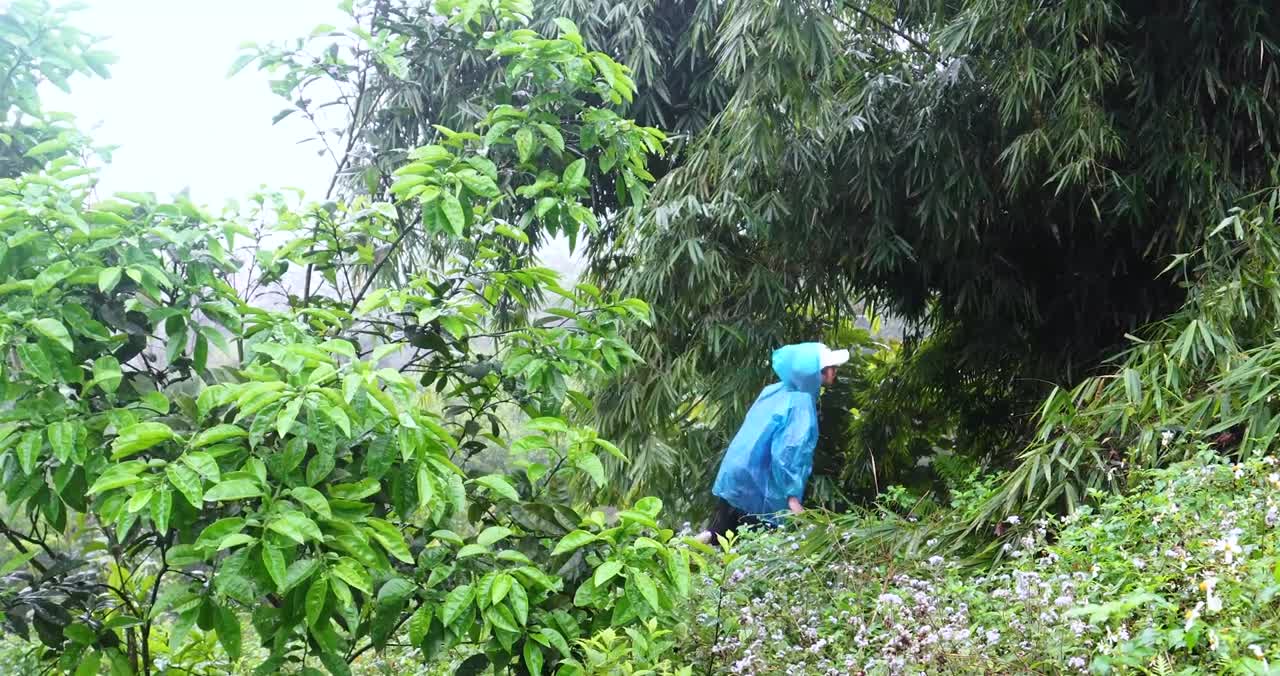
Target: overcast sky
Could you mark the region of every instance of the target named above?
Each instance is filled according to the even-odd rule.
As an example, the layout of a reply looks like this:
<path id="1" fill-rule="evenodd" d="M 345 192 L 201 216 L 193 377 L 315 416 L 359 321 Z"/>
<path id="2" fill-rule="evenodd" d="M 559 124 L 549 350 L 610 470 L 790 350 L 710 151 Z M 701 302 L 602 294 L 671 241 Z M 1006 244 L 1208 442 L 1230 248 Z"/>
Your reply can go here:
<path id="1" fill-rule="evenodd" d="M 118 56 L 110 80 L 76 78 L 69 96 L 50 86 L 43 96 L 46 108 L 75 114 L 81 127 L 99 143 L 120 146 L 102 175 L 101 195 L 117 191 L 148 191 L 166 197 L 189 187 L 193 201 L 216 208 L 265 186 L 302 188 L 310 198 L 321 199 L 333 169 L 332 160 L 317 155 L 318 145 L 297 143 L 313 134 L 308 122 L 294 115 L 273 126 L 270 119 L 288 104 L 270 92 L 268 75 L 249 68 L 232 78 L 226 76 L 244 41 L 283 41 L 306 35 L 319 23 L 346 27 L 351 21 L 337 7 L 337 0 L 81 0 L 87 7 L 73 22 L 83 30 L 106 38 L 105 48 Z M 569 254 L 566 241 L 559 237 L 541 252 L 544 263 L 569 275 L 580 268 L 581 256 Z"/>
<path id="2" fill-rule="evenodd" d="M 73 22 L 81 29 L 107 38 L 106 48 L 118 57 L 109 80 L 77 79 L 69 96 L 53 89 L 45 95 L 46 108 L 72 112 L 99 143 L 120 145 L 103 177 L 102 191 L 150 191 L 166 196 L 190 186 L 193 200 L 215 206 L 251 192 L 260 186 L 304 188 L 310 197 L 320 198 L 333 168 L 331 161 L 316 155 L 314 144 L 297 145 L 310 131 L 305 121 L 290 118 L 273 127 L 270 118 L 287 104 L 270 92 L 267 75 L 248 69 L 228 80 L 227 73 L 244 41 L 278 41 L 306 35 L 317 23 L 346 24 L 334 0 L 89 0 Z"/>

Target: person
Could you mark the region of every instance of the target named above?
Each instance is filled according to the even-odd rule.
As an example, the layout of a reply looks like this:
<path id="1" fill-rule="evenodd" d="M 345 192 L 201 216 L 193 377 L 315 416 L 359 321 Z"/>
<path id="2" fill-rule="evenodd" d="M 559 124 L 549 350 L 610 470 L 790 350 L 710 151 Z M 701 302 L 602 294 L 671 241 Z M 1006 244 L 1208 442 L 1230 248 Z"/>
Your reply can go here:
<path id="1" fill-rule="evenodd" d="M 805 488 L 813 467 L 813 452 L 818 438 L 817 401 L 821 386 L 835 383 L 837 367 L 849 361 L 849 350 L 833 350 L 821 343 L 802 343 L 782 347 L 773 352 L 771 362 L 779 381 L 766 387 L 753 404 L 725 453 L 712 491 L 717 499 L 717 508 L 709 526 L 696 539 L 705 543 L 747 524 L 777 524 L 777 515 L 788 510 L 796 515 L 802 512 Z"/>

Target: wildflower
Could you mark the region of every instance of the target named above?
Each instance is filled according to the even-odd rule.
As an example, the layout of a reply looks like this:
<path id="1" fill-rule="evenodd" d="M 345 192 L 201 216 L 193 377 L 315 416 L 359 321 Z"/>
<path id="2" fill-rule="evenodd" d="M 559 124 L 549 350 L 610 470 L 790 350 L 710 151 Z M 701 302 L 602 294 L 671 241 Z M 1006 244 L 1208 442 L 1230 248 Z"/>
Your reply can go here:
<path id="1" fill-rule="evenodd" d="M 1201 615 L 1201 610 L 1204 606 L 1204 601 L 1199 601 L 1194 608 L 1187 610 L 1185 614 L 1186 620 L 1184 626 L 1184 631 L 1190 631 L 1195 622 Z"/>
<path id="2" fill-rule="evenodd" d="M 1273 488 L 1280 488 L 1280 474 L 1274 473 L 1268 475 L 1267 479 Z"/>
<path id="3" fill-rule="evenodd" d="M 1161 443 L 1162 447 L 1168 447 L 1172 441 L 1175 435 L 1172 430 L 1164 430 L 1161 434 Z"/>
<path id="4" fill-rule="evenodd" d="M 1279 522 L 1280 524 L 1280 512 L 1278 510 L 1276 505 L 1271 505 L 1268 510 L 1264 518 L 1267 526 L 1272 528 L 1276 527 Z"/>
<path id="5" fill-rule="evenodd" d="M 1142 558 L 1135 557 L 1132 561 L 1133 566 L 1138 570 L 1142 570 L 1146 568 L 1146 563 Z"/>
<path id="6" fill-rule="evenodd" d="M 1248 648 L 1258 659 L 1262 659 L 1264 657 L 1264 653 L 1260 646 L 1256 644 L 1249 644 Z"/>
<path id="7" fill-rule="evenodd" d="M 1225 563 L 1231 565 L 1234 561 L 1236 555 L 1242 553 L 1242 549 L 1238 543 L 1238 534 L 1239 529 L 1236 529 L 1226 535 L 1222 540 L 1216 541 L 1210 541 L 1210 545 L 1216 550 L 1222 553 Z"/>
<path id="8" fill-rule="evenodd" d="M 986 632 L 985 637 L 988 644 L 995 644 L 1000 640 L 1001 636 L 999 631 L 992 629 Z"/>
<path id="9" fill-rule="evenodd" d="M 1005 521 L 1010 525 L 1018 525 L 1021 521 L 1019 516 L 1015 515 L 1010 515 Z"/>
<path id="10" fill-rule="evenodd" d="M 1077 669 L 1084 669 L 1087 663 L 1087 662 L 1084 658 L 1079 656 L 1076 656 L 1069 659 L 1067 663 L 1069 667 Z"/>
<path id="11" fill-rule="evenodd" d="M 933 555 L 928 560 L 928 564 L 933 567 L 938 567 L 942 565 L 945 561 L 944 557 L 937 555 Z"/>
<path id="12" fill-rule="evenodd" d="M 1270 455 L 1263 458 L 1263 462 L 1270 466 L 1274 466 L 1277 464 L 1277 460 L 1274 456 L 1270 456 Z"/>
<path id="13" fill-rule="evenodd" d="M 1244 466 L 1238 463 L 1233 466 L 1233 472 L 1234 478 L 1239 479 L 1243 477 L 1244 473 Z"/>
<path id="14" fill-rule="evenodd" d="M 895 594 L 889 593 L 883 593 L 878 598 L 878 603 L 882 605 L 888 604 L 895 605 L 902 605 L 903 601 L 901 597 Z"/>

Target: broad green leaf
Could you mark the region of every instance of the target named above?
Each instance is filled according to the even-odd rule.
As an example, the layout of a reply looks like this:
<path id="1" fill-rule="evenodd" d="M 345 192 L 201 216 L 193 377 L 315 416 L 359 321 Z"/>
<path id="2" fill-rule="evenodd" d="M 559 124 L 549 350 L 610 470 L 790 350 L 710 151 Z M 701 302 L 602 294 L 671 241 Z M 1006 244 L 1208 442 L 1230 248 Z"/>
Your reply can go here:
<path id="1" fill-rule="evenodd" d="M 198 474 L 193 470 L 185 466 L 172 463 L 165 468 L 166 475 L 171 485 L 178 490 L 191 505 L 199 509 L 203 507 L 203 490 L 201 481 Z"/>
<path id="2" fill-rule="evenodd" d="M 574 530 L 563 537 L 553 550 L 552 555 L 555 556 L 573 551 L 583 546 L 596 540 L 596 536 L 588 532 L 580 530 Z"/>
<path id="3" fill-rule="evenodd" d="M 72 622 L 72 624 L 63 627 L 63 634 L 74 643 L 85 645 L 92 645 L 97 638 L 97 633 L 81 622 Z"/>
<path id="4" fill-rule="evenodd" d="M 473 601 L 474 593 L 472 585 L 462 585 L 451 590 L 440 610 L 440 618 L 443 625 L 450 628 Z"/>
<path id="5" fill-rule="evenodd" d="M 560 132 L 553 125 L 543 123 L 534 124 L 542 134 L 552 148 L 554 148 L 557 154 L 563 153 L 565 149 L 565 144 L 564 139 Z"/>
<path id="6" fill-rule="evenodd" d="M 119 362 L 114 356 L 106 355 L 95 360 L 93 368 L 93 384 L 98 385 L 104 392 L 114 393 L 118 388 L 123 376 Z"/>
<path id="7" fill-rule="evenodd" d="M 240 658 L 242 641 L 240 619 L 236 612 L 226 605 L 218 606 L 216 629 L 219 640 L 224 649 L 233 662 Z"/>
<path id="8" fill-rule="evenodd" d="M 173 501 L 172 491 L 165 489 L 158 489 L 155 492 L 150 505 L 150 512 L 152 521 L 158 531 L 162 534 L 167 533 L 172 513 Z"/>
<path id="9" fill-rule="evenodd" d="M 335 498 L 347 500 L 359 500 L 377 494 L 381 489 L 381 485 L 377 480 L 371 479 L 366 479 L 353 483 L 338 484 L 330 486 L 328 491 L 330 495 Z"/>
<path id="10" fill-rule="evenodd" d="M 69 333 L 66 328 L 60 321 L 50 318 L 42 318 L 31 321 L 29 325 L 35 331 L 62 347 L 69 352 L 74 352 L 75 348 Z"/>
<path id="11" fill-rule="evenodd" d="M 154 493 L 153 489 L 144 487 L 139 489 L 134 493 L 126 504 L 126 511 L 131 514 L 140 511 L 148 506 Z"/>
<path id="12" fill-rule="evenodd" d="M 41 451 L 44 445 L 44 435 L 38 431 L 33 430 L 24 433 L 17 445 L 16 452 L 23 474 L 30 475 L 34 472 Z"/>
<path id="13" fill-rule="evenodd" d="M 662 507 L 662 500 L 652 496 L 639 499 L 635 505 L 635 509 L 655 519 L 661 511 Z"/>
<path id="14" fill-rule="evenodd" d="M 530 676 L 541 676 L 544 663 L 544 657 L 542 650 L 536 642 L 532 640 L 525 640 L 522 651 L 524 665 Z"/>
<path id="15" fill-rule="evenodd" d="M 185 464 L 204 478 L 216 483 L 221 480 L 221 474 L 216 460 L 210 453 L 199 451 L 190 451 L 182 456 L 180 460 Z"/>
<path id="16" fill-rule="evenodd" d="M 275 585 L 278 590 L 282 589 L 285 583 L 287 568 L 283 553 L 278 549 L 264 543 L 260 549 L 261 557 L 264 566 Z"/>
<path id="17" fill-rule="evenodd" d="M 233 438 L 248 437 L 248 432 L 239 426 L 231 424 L 218 424 L 213 427 L 203 431 L 196 435 L 189 444 L 191 448 L 200 448 L 218 443 Z"/>
<path id="18" fill-rule="evenodd" d="M 443 198 L 440 203 L 440 209 L 455 235 L 461 236 L 465 225 L 465 214 L 458 197 L 452 191 L 444 191 Z"/>
<path id="19" fill-rule="evenodd" d="M 219 542 L 216 547 L 216 551 L 223 551 L 235 547 L 251 544 L 258 542 L 259 539 L 247 533 L 237 533 L 228 536 Z"/>
<path id="20" fill-rule="evenodd" d="M 490 606 L 483 615 L 496 627 L 503 630 L 515 633 L 519 633 L 519 627 L 516 623 L 509 608 L 506 605 Z"/>
<path id="21" fill-rule="evenodd" d="M 412 564 L 414 559 L 399 529 L 389 522 L 374 518 L 368 518 L 365 522 L 370 535 L 391 555 L 402 562 Z"/>
<path id="22" fill-rule="evenodd" d="M 528 428 L 544 432 L 565 433 L 569 432 L 568 426 L 563 419 L 552 417 L 540 417 L 529 421 L 527 425 Z"/>
<path id="23" fill-rule="evenodd" d="M 196 541 L 197 546 L 208 547 L 216 547 L 222 540 L 231 535 L 238 533 L 245 525 L 245 519 L 237 517 L 219 519 L 202 530 Z"/>
<path id="24" fill-rule="evenodd" d="M 308 579 L 321 568 L 321 564 L 317 559 L 298 559 L 288 566 L 285 576 L 285 580 L 280 593 L 286 593 Z"/>
<path id="25" fill-rule="evenodd" d="M 603 563 L 597 568 L 594 574 L 593 579 L 594 584 L 598 587 L 603 587 L 605 583 L 618 574 L 624 565 L 619 561 L 611 560 Z"/>
<path id="26" fill-rule="evenodd" d="M 166 424 L 155 422 L 141 422 L 123 429 L 112 443 L 112 459 L 118 459 L 130 456 L 173 438 L 173 430 Z"/>
<path id="27" fill-rule="evenodd" d="M 329 588 L 327 575 L 323 575 L 308 588 L 305 598 L 305 614 L 307 626 L 314 627 L 322 615 Z"/>
<path id="28" fill-rule="evenodd" d="M 142 461 L 129 461 L 111 466 L 100 476 L 87 491 L 87 495 L 92 495 L 110 490 L 127 486 L 137 483 L 142 480 L 137 476 L 147 465 Z"/>
<path id="29" fill-rule="evenodd" d="M 682 596 L 687 596 L 690 592 L 691 576 L 689 562 L 688 553 L 676 550 L 671 552 L 668 562 L 668 575 L 673 582 L 678 593 Z"/>
<path id="30" fill-rule="evenodd" d="M 507 528 L 499 526 L 492 526 L 487 528 L 478 535 L 476 541 L 479 545 L 489 546 L 511 535 L 512 531 Z"/>
<path id="31" fill-rule="evenodd" d="M 267 523 L 267 528 L 282 534 L 301 544 L 305 544 L 308 539 L 319 541 L 323 541 L 323 536 L 315 522 L 300 512 L 290 511 L 279 515 Z"/>
<path id="32" fill-rule="evenodd" d="M 38 380 L 45 383 L 52 383 L 58 375 L 50 358 L 38 343 L 21 343 L 16 347 L 20 364 L 32 375 Z"/>
<path id="33" fill-rule="evenodd" d="M 586 166 L 586 162 L 584 158 L 580 158 L 569 164 L 564 171 L 562 181 L 563 183 L 572 187 L 582 187 L 585 183 L 584 179 Z"/>
<path id="34" fill-rule="evenodd" d="M 497 604 L 507 597 L 514 581 L 512 577 L 505 573 L 501 573 L 495 578 L 491 590 L 491 603 Z"/>
<path id="35" fill-rule="evenodd" d="M 397 607 L 417 591 L 417 586 L 412 582 L 401 577 L 393 577 L 381 586 L 377 594 L 377 604 L 382 607 Z"/>
<path id="36" fill-rule="evenodd" d="M 562 634 L 556 629 L 549 627 L 544 627 L 539 630 L 539 633 L 547 642 L 558 650 L 564 658 L 568 659 L 574 657 L 568 643 Z"/>
<path id="37" fill-rule="evenodd" d="M 633 568 L 628 568 L 628 576 L 630 581 L 634 583 L 637 589 L 648 604 L 656 613 L 661 611 L 657 589 L 651 577 L 646 573 Z"/>
<path id="38" fill-rule="evenodd" d="M 522 127 L 515 133 L 515 141 L 517 148 L 518 159 L 522 163 L 530 162 L 534 149 L 534 139 L 532 131 L 526 127 Z"/>
<path id="39" fill-rule="evenodd" d="M 469 544 L 459 549 L 457 556 L 458 559 L 468 558 L 474 556 L 486 554 L 490 552 L 490 550 L 482 545 L 474 544 Z"/>
<path id="40" fill-rule="evenodd" d="M 495 233 L 513 240 L 526 244 L 530 243 L 529 237 L 524 233 L 514 229 L 508 226 L 499 224 L 493 227 Z"/>
<path id="41" fill-rule="evenodd" d="M 77 436 L 79 428 L 76 423 L 69 421 L 59 421 L 46 426 L 46 434 L 55 458 L 64 464 L 74 456 Z"/>
<path id="42" fill-rule="evenodd" d="M 409 621 L 409 629 L 410 643 L 415 646 L 420 646 L 423 642 L 430 631 L 430 627 L 433 619 L 431 609 L 426 605 L 420 605 Z"/>
<path id="43" fill-rule="evenodd" d="M 514 502 L 519 502 L 519 494 L 503 476 L 492 474 L 475 479 L 476 483 L 489 489 L 495 493 Z"/>
<path id="44" fill-rule="evenodd" d="M 290 490 L 290 495 L 309 508 L 322 518 L 327 519 L 333 518 L 330 506 L 326 498 L 318 491 L 309 487 L 296 487 Z"/>
<path id="45" fill-rule="evenodd" d="M 108 267 L 101 270 L 98 277 L 98 285 L 99 289 L 102 293 L 107 294 L 114 290 L 121 279 L 123 271 L 122 267 Z"/>
<path id="46" fill-rule="evenodd" d="M 368 594 L 372 594 L 372 584 L 369 575 L 361 564 L 350 558 L 344 557 L 330 570 L 333 574 L 348 584 Z"/>
<path id="47" fill-rule="evenodd" d="M 33 283 L 31 290 L 33 295 L 38 296 L 45 294 L 60 282 L 69 276 L 74 271 L 73 262 L 64 259 L 56 262 L 46 267 L 38 274 Z"/>
<path id="48" fill-rule="evenodd" d="M 625 523 L 637 523 L 647 527 L 655 529 L 659 527 L 656 521 L 648 515 L 634 510 L 620 510 L 616 516 Z"/>
<path id="49" fill-rule="evenodd" d="M 422 463 L 418 467 L 416 475 L 416 484 L 419 510 L 428 510 L 434 498 L 434 482 L 426 464 Z"/>
<path id="50" fill-rule="evenodd" d="M 588 474 L 597 487 L 603 487 L 606 482 L 604 467 L 599 458 L 592 454 L 588 453 L 583 453 L 574 459 L 574 465 Z"/>
<path id="51" fill-rule="evenodd" d="M 463 545 L 463 539 L 456 533 L 450 530 L 444 530 L 442 529 L 431 532 L 431 537 L 437 539 L 459 546 Z"/>
<path id="52" fill-rule="evenodd" d="M 527 626 L 529 610 L 529 602 L 527 593 L 523 585 L 517 580 L 514 580 L 508 595 L 508 602 L 512 610 L 513 615 L 518 624 L 522 626 Z"/>
<path id="53" fill-rule="evenodd" d="M 263 496 L 263 490 L 257 482 L 246 479 L 230 479 L 220 482 L 204 493 L 204 500 L 208 502 L 243 500 Z"/>
<path id="54" fill-rule="evenodd" d="M 292 429 L 295 422 L 300 412 L 305 399 L 302 397 L 298 397 L 291 400 L 279 413 L 276 420 L 276 428 L 278 436 L 282 438 L 286 437 Z"/>

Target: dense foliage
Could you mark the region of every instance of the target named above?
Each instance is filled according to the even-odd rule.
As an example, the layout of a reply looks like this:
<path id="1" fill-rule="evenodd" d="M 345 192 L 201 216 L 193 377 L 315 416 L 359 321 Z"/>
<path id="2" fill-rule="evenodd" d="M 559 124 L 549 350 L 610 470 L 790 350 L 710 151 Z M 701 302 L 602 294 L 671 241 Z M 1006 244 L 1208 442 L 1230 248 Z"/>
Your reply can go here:
<path id="1" fill-rule="evenodd" d="M 615 155 L 619 173 L 638 172 L 662 135 L 619 118 L 607 102 L 632 95 L 623 67 L 586 47 L 572 22 L 559 22 L 555 38 L 527 30 L 519 3 L 461 8 L 441 2 L 448 29 L 503 64 L 519 95 L 460 132 L 441 127 L 442 143 L 414 148 L 396 172 L 393 203 L 360 198 L 297 207 L 280 195 L 260 194 L 244 212 L 214 216 L 186 201 L 165 203 L 143 192 L 96 199 L 93 175 L 71 143 L 34 145 L 23 154 L 36 167 L 0 181 L 0 334 L 5 350 L 0 466 L 5 481 L 2 533 L 12 547 L 0 596 L 6 629 L 39 640 L 47 666 L 74 673 L 225 673 L 251 651 L 254 672 L 350 673 L 349 664 L 394 642 L 467 674 L 517 665 L 521 673 L 603 673 L 616 664 L 661 663 L 660 640 L 690 585 L 691 558 L 656 521 L 662 502 L 648 497 L 606 515 L 564 499 L 569 484 L 602 485 L 602 456 L 620 452 L 590 429 L 565 422 L 569 411 L 591 403 L 571 385 L 590 371 L 608 372 L 636 359 L 619 334 L 626 325 L 651 318 L 646 304 L 581 284 L 567 289 L 528 253 L 529 233 L 594 225 L 584 165 Z M 409 226 L 422 238 L 449 239 L 459 251 L 395 289 L 372 287 L 377 248 L 403 239 Z M 544 120 L 569 106 L 584 130 L 567 141 Z M 482 452 L 503 456 L 497 471 L 478 470 L 472 458 Z M 38 27 L 43 4 L 27 3 L 14 14 Z M 292 267 L 308 271 L 300 295 L 283 283 Z M 56 41 L 23 45 L 61 58 L 67 47 Z M 499 412 L 525 420 L 515 435 Z M 478 33 L 477 16 L 502 28 Z M 410 226 L 400 215 L 409 208 L 422 216 Z"/>
<path id="2" fill-rule="evenodd" d="M 1275 457 L 1280 260 L 1277 232 L 1275 9 L 1258 0 L 1154 6 L 1125 0 L 905 2 L 386 0 L 344 3 L 351 27 L 321 26 L 300 41 L 251 46 L 231 69 L 268 72 L 289 116 L 306 117 L 335 173 L 319 203 L 266 191 L 222 212 L 144 192 L 98 195 L 99 151 L 65 118 L 41 110 L 38 88 L 105 73 L 111 58 L 44 1 L 15 0 L 0 24 L 0 624 L 0 670 L 78 673 L 505 673 L 522 674 L 1196 672 L 1268 673 L 1278 653 L 1280 474 Z M 820 400 L 821 438 L 804 516 L 709 547 L 679 537 L 670 522 L 703 518 L 718 454 L 769 373 L 768 349 L 802 338 L 854 349 L 854 358 Z M 557 237 L 589 254 L 586 281 L 565 282 L 537 257 Z M 901 344 L 877 336 L 883 311 L 911 320 Z"/>
<path id="3" fill-rule="evenodd" d="M 620 260 L 603 278 L 653 303 L 659 319 L 633 341 L 646 364 L 630 372 L 613 409 L 604 411 L 606 429 L 643 436 L 638 419 L 665 436 L 671 411 L 706 394 L 708 420 L 724 437 L 765 375 L 762 369 L 719 369 L 720 364 L 757 364 L 761 346 L 816 336 L 836 318 L 848 316 L 852 300 L 869 296 L 880 309 L 918 320 L 934 334 L 917 348 L 934 354 L 906 378 L 914 392 L 894 401 L 928 417 L 939 403 L 955 412 L 961 453 L 1009 462 L 1020 445 L 992 425 L 1019 426 L 1053 382 L 1069 386 L 1124 344 L 1123 335 L 1178 308 L 1183 292 L 1177 274 L 1159 275 L 1171 256 L 1192 249 L 1228 208 L 1275 181 L 1276 111 L 1267 101 L 1276 77 L 1277 14 L 1270 2 L 1154 3 L 1095 0 L 1064 2 L 742 2 L 725 4 L 709 50 L 728 101 L 658 185 L 654 200 L 613 251 Z M 712 464 L 721 443 L 711 444 L 689 463 L 696 468 Z M 1004 438 L 1001 449 L 983 445 Z"/>

